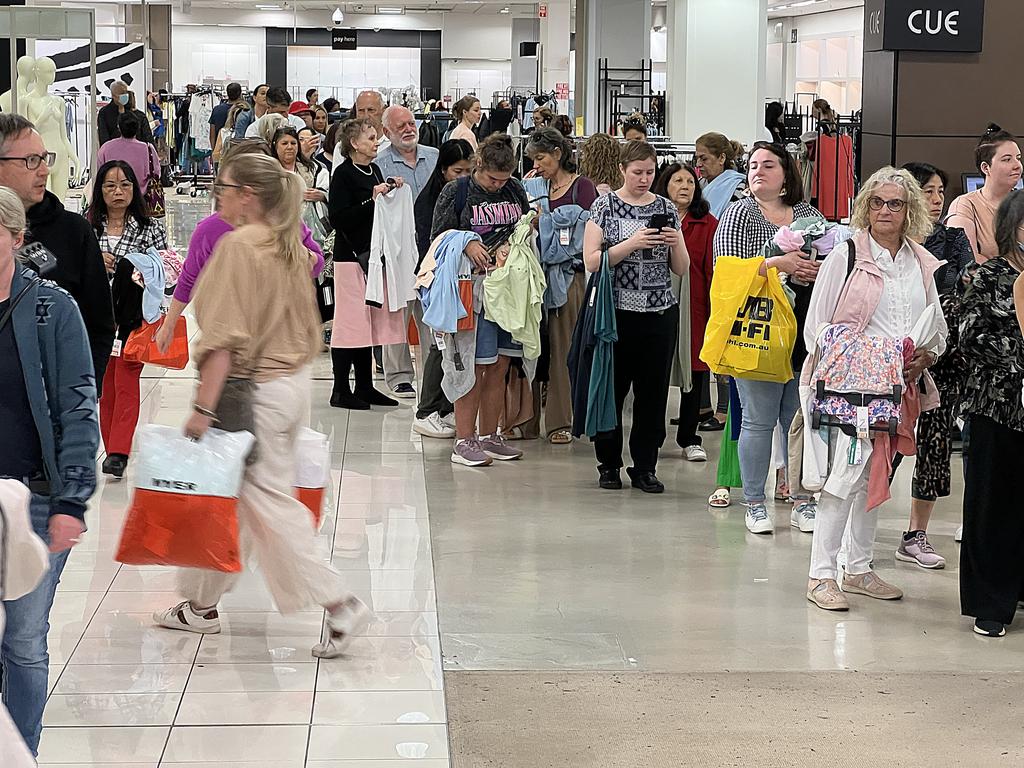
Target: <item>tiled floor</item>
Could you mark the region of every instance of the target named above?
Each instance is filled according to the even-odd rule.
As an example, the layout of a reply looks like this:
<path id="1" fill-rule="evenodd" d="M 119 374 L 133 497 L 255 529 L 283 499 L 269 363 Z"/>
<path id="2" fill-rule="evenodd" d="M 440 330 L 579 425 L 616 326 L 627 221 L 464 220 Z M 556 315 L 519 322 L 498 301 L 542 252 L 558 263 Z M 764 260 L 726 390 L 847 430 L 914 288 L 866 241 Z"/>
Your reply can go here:
<path id="1" fill-rule="evenodd" d="M 227 768 L 278 768 L 419 765 L 431 768 L 448 766 L 447 729 L 424 477 L 418 437 L 411 432 L 412 411 L 407 407 L 354 415 L 328 407 L 330 368 L 326 358 L 316 364 L 311 426 L 332 437 L 332 511 L 325 519 L 317 545 L 375 612 L 375 621 L 344 658 L 318 662 L 309 651 L 320 638 L 323 620 L 320 610 L 283 617 L 277 613 L 259 576 L 248 573 L 222 603 L 222 634 L 201 636 L 154 627 L 151 612 L 177 602 L 174 573 L 169 568 L 121 566 L 113 560 L 130 492 L 131 466 L 124 482 L 101 482 L 88 513 L 89 533 L 71 555 L 50 617 L 51 687 L 39 757 L 40 765 L 149 767 L 182 765 Z M 155 369 L 144 372 L 142 422 L 183 424 L 194 385 L 194 371 L 166 372 Z M 182 248 L 205 203 L 186 202 L 172 205 L 172 239 Z"/>

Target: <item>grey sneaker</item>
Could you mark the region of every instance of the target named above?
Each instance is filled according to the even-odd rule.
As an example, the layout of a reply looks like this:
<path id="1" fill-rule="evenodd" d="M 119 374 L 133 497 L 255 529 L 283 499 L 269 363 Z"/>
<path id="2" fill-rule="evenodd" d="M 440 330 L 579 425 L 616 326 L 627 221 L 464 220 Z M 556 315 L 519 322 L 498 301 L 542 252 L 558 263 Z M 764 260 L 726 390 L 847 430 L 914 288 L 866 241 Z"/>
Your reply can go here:
<path id="1" fill-rule="evenodd" d="M 764 503 L 748 503 L 745 518 L 746 527 L 751 533 L 758 534 L 772 534 L 774 531 L 774 522 Z"/>
<path id="2" fill-rule="evenodd" d="M 492 459 L 503 461 L 515 460 L 522 457 L 523 452 L 510 446 L 508 446 L 505 439 L 502 435 L 496 433 L 489 436 L 482 436 L 480 439 L 480 445 L 483 452 Z"/>
<path id="3" fill-rule="evenodd" d="M 491 457 L 486 454 L 482 449 L 480 441 L 476 437 L 456 441 L 451 456 L 451 463 L 460 464 L 471 467 L 489 466 L 492 462 Z"/>
<path id="4" fill-rule="evenodd" d="M 905 537 L 901 537 L 900 543 L 895 554 L 896 559 L 905 562 L 915 563 L 925 569 L 941 569 L 945 567 L 945 561 L 944 557 L 935 552 L 924 531 L 916 531 L 914 537 L 908 541 Z"/>

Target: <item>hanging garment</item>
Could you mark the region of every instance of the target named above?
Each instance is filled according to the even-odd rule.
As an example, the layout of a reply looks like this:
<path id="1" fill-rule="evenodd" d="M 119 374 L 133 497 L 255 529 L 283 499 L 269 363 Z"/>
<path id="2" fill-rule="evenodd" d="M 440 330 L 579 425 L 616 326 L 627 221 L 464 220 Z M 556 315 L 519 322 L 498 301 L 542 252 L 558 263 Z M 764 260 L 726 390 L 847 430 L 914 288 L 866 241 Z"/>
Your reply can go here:
<path id="1" fill-rule="evenodd" d="M 427 146 L 439 148 L 441 144 L 440 137 L 436 125 L 432 119 L 422 121 L 419 130 L 419 144 L 422 146 Z"/>
<path id="2" fill-rule="evenodd" d="M 370 306 L 382 307 L 385 299 L 384 284 L 386 279 L 388 288 L 387 292 L 388 310 L 394 312 L 405 310 L 408 302 L 416 298 L 414 287 L 418 251 L 415 240 L 415 227 L 412 191 L 408 185 L 404 185 L 378 197 L 375 202 L 368 271 L 366 282 L 365 303 Z"/>
<path id="3" fill-rule="evenodd" d="M 464 254 L 465 247 L 472 241 L 480 241 L 480 236 L 475 233 L 458 230 L 448 230 L 435 238 L 423 259 L 416 282 L 423 311 L 423 324 L 437 332 L 453 334 L 457 332 L 459 321 L 469 314 L 459 291 L 460 281 L 471 280 L 471 264 Z"/>
<path id="4" fill-rule="evenodd" d="M 822 134 L 817 141 L 812 192 L 812 197 L 817 200 L 817 208 L 827 220 L 838 221 L 849 217 L 855 188 L 853 150 L 853 141 L 849 135 L 830 135 Z"/>
<path id="5" fill-rule="evenodd" d="M 210 120 L 214 107 L 214 98 L 212 93 L 207 92 L 193 95 L 189 111 L 189 134 L 195 141 L 195 149 L 200 153 L 212 153 L 213 148 L 210 142 L 209 128 Z"/>
<path id="6" fill-rule="evenodd" d="M 592 437 L 599 433 L 614 430 L 618 423 L 614 395 L 614 345 L 618 338 L 610 269 L 606 250 L 602 255 L 601 270 L 590 275 L 582 308 L 578 316 L 568 357 L 573 416 L 572 433 L 576 438 L 586 434 Z"/>
<path id="7" fill-rule="evenodd" d="M 533 244 L 533 222 L 538 215 L 534 210 L 520 218 L 509 240 L 509 253 L 505 263 L 490 273 L 483 282 L 485 316 L 511 334 L 512 338 L 523 345 L 524 358 L 537 359 L 540 355 L 540 324 L 546 280 Z"/>
<path id="8" fill-rule="evenodd" d="M 541 207 L 538 244 L 541 263 L 547 283 L 544 299 L 544 310 L 556 309 L 565 305 L 568 299 L 568 292 L 576 273 L 574 265 L 581 257 L 583 250 L 583 236 L 586 222 L 590 219 L 590 213 L 576 203 L 577 185 L 572 186 L 572 204 L 560 206 L 551 212 L 549 205 L 547 181 L 541 178 L 534 178 L 523 181 L 531 202 L 537 202 Z"/>

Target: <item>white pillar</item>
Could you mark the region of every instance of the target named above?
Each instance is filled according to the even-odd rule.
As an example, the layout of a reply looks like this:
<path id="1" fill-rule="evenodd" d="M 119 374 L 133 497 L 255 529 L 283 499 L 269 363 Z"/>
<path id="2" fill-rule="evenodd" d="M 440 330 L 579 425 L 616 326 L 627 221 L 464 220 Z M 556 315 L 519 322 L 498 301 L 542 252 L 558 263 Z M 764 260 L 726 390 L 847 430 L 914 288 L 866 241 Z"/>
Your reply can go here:
<path id="1" fill-rule="evenodd" d="M 555 91 L 559 83 L 568 87 L 569 79 L 570 29 L 570 0 L 546 0 L 537 7 L 546 9 L 546 17 L 539 18 L 541 50 L 541 86 L 544 91 Z M 568 109 L 568 96 L 558 99 L 558 113 L 566 113 Z"/>
<path id="2" fill-rule="evenodd" d="M 767 32 L 767 0 L 668 0 L 668 130 L 673 139 L 690 142 L 705 132 L 716 131 L 747 145 L 763 137 Z"/>

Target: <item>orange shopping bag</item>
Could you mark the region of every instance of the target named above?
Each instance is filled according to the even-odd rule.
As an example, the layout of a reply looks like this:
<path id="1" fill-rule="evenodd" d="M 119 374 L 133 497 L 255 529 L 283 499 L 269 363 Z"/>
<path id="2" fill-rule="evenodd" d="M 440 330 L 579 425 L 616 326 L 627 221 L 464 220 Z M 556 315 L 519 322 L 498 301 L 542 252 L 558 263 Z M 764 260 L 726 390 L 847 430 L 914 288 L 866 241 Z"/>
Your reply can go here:
<path id="1" fill-rule="evenodd" d="M 124 345 L 122 356 L 126 361 L 146 363 L 176 370 L 182 370 L 188 365 L 189 359 L 187 322 L 182 315 L 176 323 L 172 342 L 165 355 L 159 352 L 154 339 L 156 333 L 164 321 L 164 317 L 155 323 L 148 323 L 144 321 L 142 326 L 131 333 Z"/>
<path id="2" fill-rule="evenodd" d="M 458 284 L 459 295 L 463 306 L 467 311 L 467 315 L 457 321 L 457 331 L 473 330 L 475 327 L 475 317 L 473 295 L 473 283 L 472 279 L 459 279 Z"/>
<path id="3" fill-rule="evenodd" d="M 414 317 L 410 316 L 407 331 L 407 339 L 410 346 L 419 346 L 420 342 L 418 328 Z"/>
<path id="4" fill-rule="evenodd" d="M 139 428 L 137 434 L 138 454 L 134 475 L 136 483 L 115 559 L 125 564 L 179 566 L 238 573 L 241 569 L 237 512 L 238 497 L 243 477 L 245 460 L 255 439 L 250 432 L 225 432 L 211 428 L 200 441 L 190 441 L 176 427 L 148 424 Z"/>

